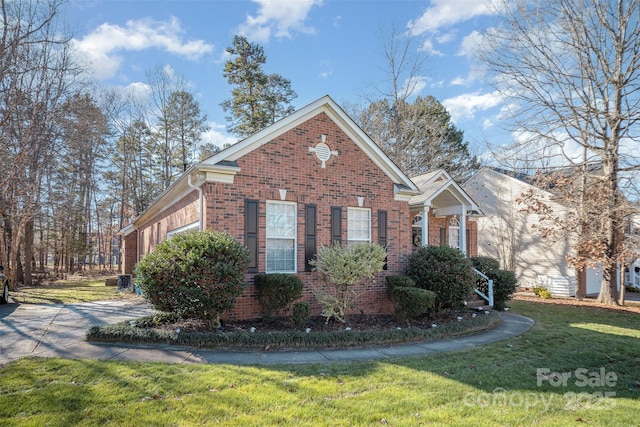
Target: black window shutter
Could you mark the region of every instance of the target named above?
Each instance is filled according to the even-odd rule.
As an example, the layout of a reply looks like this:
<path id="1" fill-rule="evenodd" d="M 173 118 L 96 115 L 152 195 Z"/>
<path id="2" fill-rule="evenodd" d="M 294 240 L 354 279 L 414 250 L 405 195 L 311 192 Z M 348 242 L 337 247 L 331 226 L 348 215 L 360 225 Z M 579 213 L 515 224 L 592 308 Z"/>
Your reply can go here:
<path id="1" fill-rule="evenodd" d="M 387 211 L 379 210 L 378 213 L 378 240 L 380 245 L 386 248 L 387 242 Z M 387 260 L 385 257 L 385 263 L 383 269 L 387 271 Z"/>
<path id="2" fill-rule="evenodd" d="M 258 200 L 245 199 L 245 246 L 249 249 L 250 257 L 247 271 L 250 273 L 258 273 Z"/>
<path id="3" fill-rule="evenodd" d="M 313 268 L 309 263 L 309 261 L 313 260 L 316 254 L 316 244 L 317 234 L 316 230 L 317 226 L 316 204 L 307 204 L 305 207 L 305 271 L 309 272 L 313 270 Z"/>
<path id="4" fill-rule="evenodd" d="M 470 252 L 471 246 L 471 233 L 469 229 L 467 229 L 466 232 L 466 251 L 467 257 L 469 257 L 471 256 Z"/>
<path id="5" fill-rule="evenodd" d="M 342 244 L 342 207 L 335 207 L 331 207 L 331 244 Z"/>
<path id="6" fill-rule="evenodd" d="M 446 228 L 440 228 L 440 246 L 445 246 L 447 245 L 446 236 Z"/>

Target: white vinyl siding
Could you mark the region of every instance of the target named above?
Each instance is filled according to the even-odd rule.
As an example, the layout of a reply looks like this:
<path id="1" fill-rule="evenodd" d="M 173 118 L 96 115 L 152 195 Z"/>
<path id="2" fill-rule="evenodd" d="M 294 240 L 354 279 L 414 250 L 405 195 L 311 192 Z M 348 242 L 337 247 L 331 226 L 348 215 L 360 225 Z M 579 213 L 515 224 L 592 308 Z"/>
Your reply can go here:
<path id="1" fill-rule="evenodd" d="M 350 244 L 361 242 L 371 242 L 371 213 L 370 209 L 362 208 L 354 208 L 348 207 L 348 232 L 347 237 L 349 245 Z"/>
<path id="2" fill-rule="evenodd" d="M 266 272 L 296 273 L 296 234 L 297 226 L 296 215 L 297 207 L 295 203 L 285 202 L 267 201 L 266 206 Z"/>

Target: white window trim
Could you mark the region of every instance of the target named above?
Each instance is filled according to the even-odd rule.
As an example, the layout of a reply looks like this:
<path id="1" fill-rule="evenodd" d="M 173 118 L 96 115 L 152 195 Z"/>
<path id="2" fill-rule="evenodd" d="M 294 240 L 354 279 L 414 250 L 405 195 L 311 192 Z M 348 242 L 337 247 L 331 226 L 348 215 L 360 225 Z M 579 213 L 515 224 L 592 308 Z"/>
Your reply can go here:
<path id="1" fill-rule="evenodd" d="M 294 255 L 293 256 L 293 270 L 268 270 L 268 249 L 269 239 L 292 239 L 288 237 L 274 236 L 269 234 L 269 229 L 265 224 L 265 273 L 290 273 L 294 274 L 297 273 L 297 257 L 298 253 L 297 248 L 297 226 L 298 228 L 297 219 L 297 202 L 291 202 L 272 200 L 267 200 L 265 210 L 267 213 L 269 204 L 277 205 L 276 204 L 293 206 L 294 212 L 294 222 L 293 226 L 295 230 L 293 240 Z"/>
<path id="2" fill-rule="evenodd" d="M 167 240 L 175 235 L 189 231 L 195 231 L 199 230 L 199 222 L 195 222 L 190 224 L 189 224 L 172 230 L 167 232 Z"/>
<path id="3" fill-rule="evenodd" d="M 347 224 L 347 240 L 349 244 L 359 243 L 364 242 L 371 242 L 372 230 L 372 224 L 371 209 L 369 208 L 352 207 L 348 207 Z M 368 216 L 368 235 L 366 239 L 356 239 L 351 236 L 351 230 L 349 218 L 350 218 L 350 213 L 355 211 L 363 211 L 367 212 Z"/>

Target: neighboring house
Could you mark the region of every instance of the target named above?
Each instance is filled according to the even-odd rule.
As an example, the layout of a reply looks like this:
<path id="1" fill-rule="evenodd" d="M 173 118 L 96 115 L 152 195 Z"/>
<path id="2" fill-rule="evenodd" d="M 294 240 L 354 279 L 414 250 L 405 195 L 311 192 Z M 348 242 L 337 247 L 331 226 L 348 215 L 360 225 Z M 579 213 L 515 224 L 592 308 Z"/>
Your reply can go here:
<path id="1" fill-rule="evenodd" d="M 482 208 L 485 215 L 478 219 L 478 255 L 494 257 L 500 261 L 501 267 L 515 272 L 521 287 L 534 287 L 542 281 L 551 289 L 554 296 L 575 296 L 577 272 L 567 261 L 567 255 L 574 255 L 570 238 L 543 239 L 541 233 L 532 228 L 538 224 L 538 215 L 521 211 L 525 208 L 516 201 L 524 192 L 532 190 L 551 207 L 554 213 L 559 216 L 566 215 L 568 211 L 566 207 L 554 201 L 554 195 L 529 183 L 531 176 L 487 167 L 478 171 L 462 186 Z M 587 294 L 599 294 L 602 275 L 597 269 L 589 268 L 587 272 Z"/>
<path id="2" fill-rule="evenodd" d="M 153 202 L 151 206 L 122 231 L 123 273 L 132 274 L 137 261 L 164 240 L 182 231 L 210 229 L 229 233 L 251 250 L 246 289 L 226 318 L 252 318 L 260 316 L 252 276 L 259 272 L 296 273 L 305 283 L 303 299 L 311 301 L 315 314 L 320 309 L 309 289 L 325 285 L 309 264 L 321 246 L 338 243 L 375 242 L 386 246 L 388 253 L 386 269 L 373 283 L 361 289 L 356 306 L 365 313 L 390 313 L 392 307 L 386 295 L 385 275 L 402 274 L 405 270 L 407 257 L 413 249 L 412 229 L 417 229 L 415 213 L 428 214 L 417 221 L 423 226 L 428 222 L 429 242 L 439 244 L 444 242 L 475 253 L 475 223 L 467 221 L 467 215 L 478 210 L 476 205 L 443 170 L 417 178 L 415 183 L 405 175 L 329 96 L 325 96 L 251 136 L 191 167 Z"/>

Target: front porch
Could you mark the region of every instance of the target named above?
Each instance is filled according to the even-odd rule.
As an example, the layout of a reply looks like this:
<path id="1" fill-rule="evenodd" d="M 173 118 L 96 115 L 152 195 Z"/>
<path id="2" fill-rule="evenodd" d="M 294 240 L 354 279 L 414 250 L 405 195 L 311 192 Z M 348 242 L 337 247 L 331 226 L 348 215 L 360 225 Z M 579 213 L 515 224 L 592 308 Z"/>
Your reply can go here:
<path id="1" fill-rule="evenodd" d="M 475 220 L 479 216 L 483 215 L 481 210 L 475 202 L 443 169 L 411 178 L 421 191 L 420 195 L 415 196 L 410 199 L 410 210 L 412 218 L 412 232 L 414 248 L 430 245 L 447 245 L 458 249 L 468 256 L 476 256 L 478 244 L 477 226 Z"/>
<path id="2" fill-rule="evenodd" d="M 412 241 L 414 251 L 422 246 L 435 245 L 445 245 L 459 249 L 468 257 L 477 256 L 478 238 L 476 218 L 483 215 L 482 211 L 472 198 L 443 170 L 438 170 L 411 178 L 421 191 L 420 195 L 415 196 L 410 199 L 410 210 L 412 221 Z M 493 281 L 476 269 L 475 273 L 488 282 L 488 294 L 474 288 L 475 293 L 485 301 L 489 306 L 493 307 Z"/>

